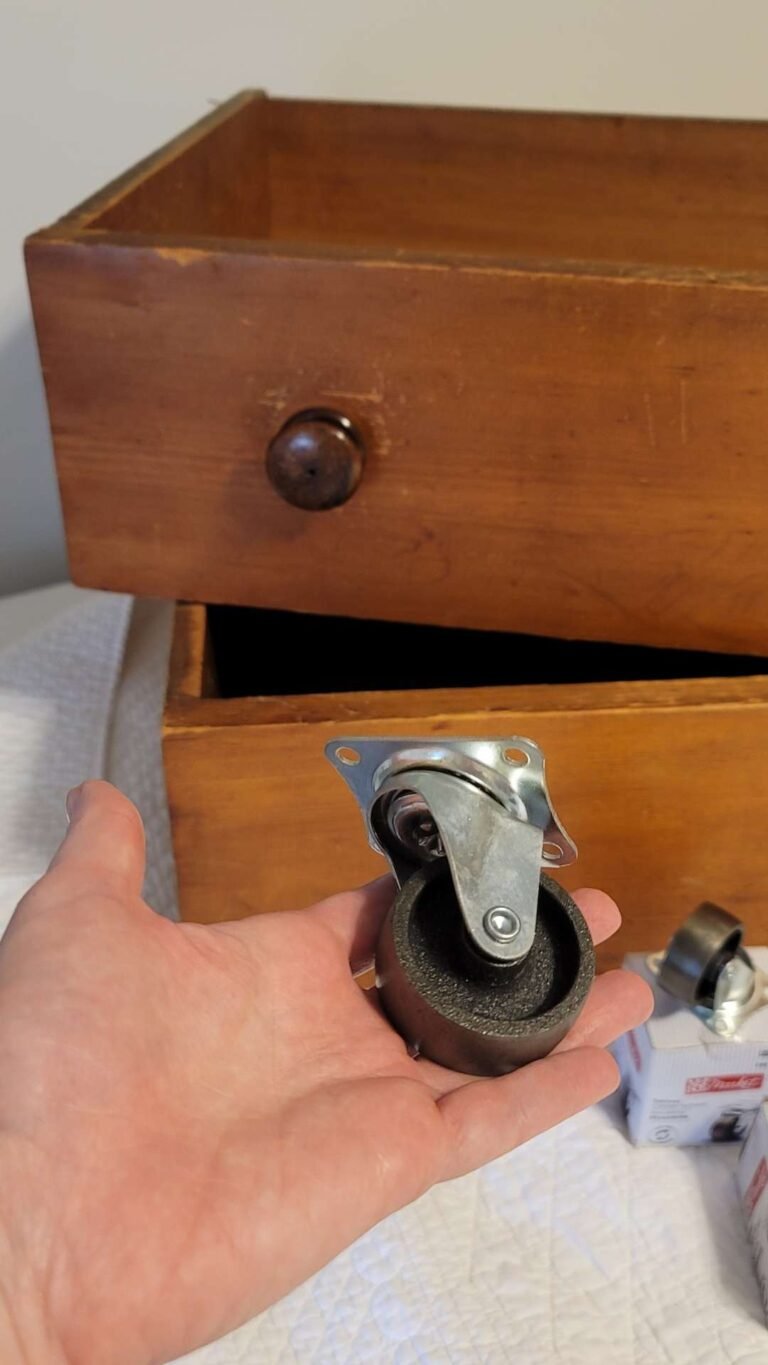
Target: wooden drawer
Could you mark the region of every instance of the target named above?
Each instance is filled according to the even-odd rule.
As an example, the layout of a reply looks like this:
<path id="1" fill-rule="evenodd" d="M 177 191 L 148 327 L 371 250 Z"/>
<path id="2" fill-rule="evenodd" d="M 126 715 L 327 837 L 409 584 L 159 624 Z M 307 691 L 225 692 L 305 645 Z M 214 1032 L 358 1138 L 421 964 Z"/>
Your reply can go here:
<path id="1" fill-rule="evenodd" d="M 386 864 L 368 849 L 355 801 L 324 758 L 324 744 L 336 735 L 529 735 L 546 753 L 552 799 L 581 852 L 577 865 L 558 874 L 567 886 L 601 885 L 619 899 L 625 918 L 623 930 L 603 951 L 603 966 L 618 960 L 626 950 L 660 948 L 680 919 L 705 897 L 720 902 L 747 921 L 751 942 L 768 937 L 768 844 L 768 788 L 764 773 L 768 741 L 768 677 L 737 676 L 444 688 L 403 686 L 416 659 L 416 681 L 430 683 L 429 670 L 459 681 L 502 674 L 530 679 L 543 672 L 585 678 L 684 666 L 692 673 L 708 664 L 706 657 L 559 645 L 478 635 L 448 632 L 429 632 L 418 649 L 411 629 L 287 617 L 255 611 L 179 606 L 163 740 L 183 916 L 208 921 L 295 907 L 382 873 Z M 312 695 L 290 695 L 297 678 L 317 689 Z M 389 690 L 365 691 L 371 675 L 389 684 Z M 721 666 L 737 671 L 745 663 L 727 658 Z M 236 695 L 256 684 L 263 696 Z"/>
<path id="2" fill-rule="evenodd" d="M 320 104 L 244 95 L 27 244 L 28 269 L 75 582 L 141 594 L 691 648 L 765 652 L 768 615 L 768 244 L 766 240 L 768 127 L 762 125 Z M 358 430 L 367 458 L 354 496 L 333 511 L 307 512 L 282 502 L 264 471 L 267 447 L 287 418 L 316 407 L 337 410 Z M 639 723 L 637 707 L 600 694 L 600 704 L 575 701 L 541 717 L 542 740 L 554 740 L 554 767 L 568 795 L 580 745 L 616 725 L 618 737 Z M 257 721 L 186 738 L 171 729 L 172 748 L 237 741 L 245 758 Z M 309 785 L 346 826 L 348 813 L 320 780 L 320 750 L 308 745 Z M 713 724 L 717 708 L 680 699 L 681 715 Z M 292 731 L 268 722 L 262 741 L 284 744 Z M 647 723 L 662 733 L 671 710 L 654 704 Z M 503 694 L 503 707 L 550 705 Z M 480 704 L 468 697 L 454 700 L 459 713 Z"/>

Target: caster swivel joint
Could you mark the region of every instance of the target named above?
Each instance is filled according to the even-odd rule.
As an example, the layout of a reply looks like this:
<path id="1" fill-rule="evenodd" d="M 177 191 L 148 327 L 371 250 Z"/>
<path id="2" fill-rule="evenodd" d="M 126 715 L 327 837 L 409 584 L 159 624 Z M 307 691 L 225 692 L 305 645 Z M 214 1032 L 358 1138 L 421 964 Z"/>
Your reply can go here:
<path id="1" fill-rule="evenodd" d="M 546 789 L 543 754 L 531 740 L 515 737 L 504 740 L 337 739 L 327 746 L 326 755 L 350 787 L 364 815 L 370 844 L 389 861 L 398 889 L 376 948 L 376 980 L 385 1013 L 413 1051 L 451 1068 L 476 1075 L 501 1074 L 549 1053 L 566 1034 L 583 1006 L 594 975 L 594 951 L 587 925 L 571 897 L 542 870 L 566 865 L 576 858 L 576 849 L 556 817 Z"/>
<path id="2" fill-rule="evenodd" d="M 664 990 L 688 1006 L 721 1039 L 738 1038 L 741 1026 L 748 1016 L 768 1003 L 768 975 L 756 966 L 743 944 L 744 924 L 721 907 L 711 902 L 704 902 L 695 909 L 673 934 L 664 952 L 651 955 L 647 963 Z"/>

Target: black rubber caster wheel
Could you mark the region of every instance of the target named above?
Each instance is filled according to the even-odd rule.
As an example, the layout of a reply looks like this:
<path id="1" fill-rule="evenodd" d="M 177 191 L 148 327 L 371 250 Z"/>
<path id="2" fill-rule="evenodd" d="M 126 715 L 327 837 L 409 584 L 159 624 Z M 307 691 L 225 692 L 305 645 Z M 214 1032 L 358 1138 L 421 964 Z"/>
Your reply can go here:
<path id="1" fill-rule="evenodd" d="M 541 877 L 535 938 L 528 956 L 518 965 L 501 964 L 484 957 L 470 945 L 446 862 L 441 859 L 418 870 L 402 885 L 383 928 L 376 953 L 376 974 L 381 1002 L 392 1024 L 415 1052 L 463 1073 L 489 1076 L 503 1074 L 549 1053 L 568 1032 L 584 1005 L 595 974 L 594 948 L 586 922 L 572 898 L 545 874 Z"/>
<path id="2" fill-rule="evenodd" d="M 665 990 L 690 1006 L 712 1008 L 718 979 L 723 969 L 737 955 L 747 964 L 751 961 L 742 946 L 744 925 L 728 912 L 711 902 L 704 902 L 683 923 L 671 939 L 659 966 L 658 979 Z"/>

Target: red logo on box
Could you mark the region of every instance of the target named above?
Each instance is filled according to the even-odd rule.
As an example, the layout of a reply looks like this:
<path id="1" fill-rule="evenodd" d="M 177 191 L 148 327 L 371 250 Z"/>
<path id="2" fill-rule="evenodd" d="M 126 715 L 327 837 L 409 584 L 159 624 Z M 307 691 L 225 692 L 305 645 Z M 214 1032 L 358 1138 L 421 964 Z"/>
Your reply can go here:
<path id="1" fill-rule="evenodd" d="M 735 1091 L 760 1089 L 763 1085 L 764 1077 L 763 1073 L 740 1073 L 738 1074 L 696 1077 L 687 1079 L 685 1086 L 685 1094 L 692 1094 Z"/>
<path id="2" fill-rule="evenodd" d="M 630 1030 L 627 1036 L 628 1045 L 635 1067 L 638 1072 L 642 1072 L 642 1058 L 635 1036 L 634 1031 Z"/>
<path id="3" fill-rule="evenodd" d="M 768 1164 L 765 1157 L 762 1157 L 755 1171 L 744 1196 L 744 1203 L 747 1214 L 751 1214 L 755 1207 L 768 1181 Z"/>

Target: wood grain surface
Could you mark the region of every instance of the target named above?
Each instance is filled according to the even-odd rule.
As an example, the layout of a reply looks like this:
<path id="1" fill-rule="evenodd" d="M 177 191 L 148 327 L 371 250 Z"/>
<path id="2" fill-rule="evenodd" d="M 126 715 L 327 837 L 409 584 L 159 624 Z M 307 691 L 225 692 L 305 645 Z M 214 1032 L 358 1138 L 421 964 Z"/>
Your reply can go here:
<path id="1" fill-rule="evenodd" d="M 768 207 L 768 130 L 764 123 L 632 117 L 269 100 L 271 234 L 275 239 L 349 244 L 550 259 L 649 263 L 724 271 L 765 270 L 768 264 L 765 218 Z"/>
<path id="2" fill-rule="evenodd" d="M 386 864 L 367 847 L 362 820 L 352 797 L 324 757 L 324 744 L 338 735 L 531 736 L 545 751 L 552 800 L 581 853 L 576 866 L 557 874 L 566 886 L 600 885 L 618 899 L 625 917 L 622 931 L 600 955 L 603 966 L 619 961 L 625 951 L 661 948 L 680 920 L 702 899 L 713 899 L 746 919 L 751 942 L 764 942 L 768 933 L 768 906 L 766 902 L 768 791 L 763 772 L 768 744 L 768 677 L 675 682 L 481 689 L 307 698 L 206 700 L 169 696 L 164 734 L 164 751 L 182 907 L 185 918 L 210 921 L 299 906 L 382 873 Z M 188 658 L 181 675 L 189 677 L 200 648 L 202 608 L 185 608 L 178 622 L 177 653 Z"/>
<path id="3" fill-rule="evenodd" d="M 761 381 L 768 357 L 766 126 L 756 124 L 400 108 L 279 101 L 240 95 L 56 226 L 27 243 L 28 268 L 74 578 L 81 584 L 153 595 L 586 638 L 761 653 L 766 649 L 768 612 L 768 387 Z M 362 484 L 347 504 L 330 512 L 309 512 L 285 505 L 266 478 L 268 442 L 293 413 L 317 406 L 341 411 L 361 429 L 368 455 Z"/>
<path id="4" fill-rule="evenodd" d="M 768 134 L 765 123 L 273 99 L 247 90 L 224 103 L 66 218 L 72 227 L 114 231 L 165 232 L 328 244 L 505 256 L 707 268 L 718 271 L 763 271 L 768 265 L 768 248 L 763 227 L 768 200 L 765 163 Z"/>
<path id="5" fill-rule="evenodd" d="M 31 278 L 74 581 L 80 584 L 164 596 L 577 637 L 760 653 L 766 648 L 768 612 L 768 388 L 760 380 L 768 351 L 768 286 L 542 273 L 513 268 L 277 257 L 248 252 L 40 242 L 30 248 Z M 366 435 L 368 457 L 361 485 L 345 506 L 320 514 L 290 507 L 273 491 L 264 469 L 268 441 L 291 413 L 314 405 L 341 408 Z"/>
<path id="6" fill-rule="evenodd" d="M 246 91 L 212 109 L 210 113 L 65 216 L 55 229 L 54 235 L 105 234 L 114 230 L 162 233 L 177 231 L 182 233 L 263 236 L 269 235 L 268 150 L 268 118 L 265 95 Z"/>

